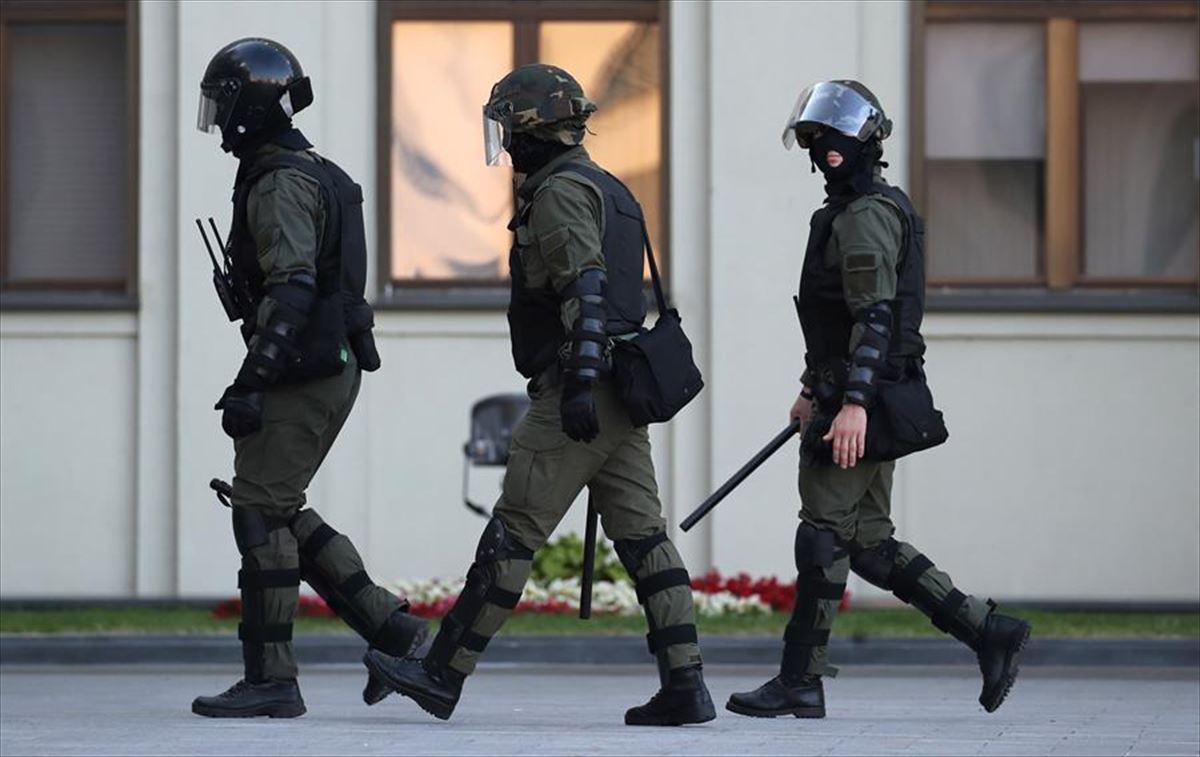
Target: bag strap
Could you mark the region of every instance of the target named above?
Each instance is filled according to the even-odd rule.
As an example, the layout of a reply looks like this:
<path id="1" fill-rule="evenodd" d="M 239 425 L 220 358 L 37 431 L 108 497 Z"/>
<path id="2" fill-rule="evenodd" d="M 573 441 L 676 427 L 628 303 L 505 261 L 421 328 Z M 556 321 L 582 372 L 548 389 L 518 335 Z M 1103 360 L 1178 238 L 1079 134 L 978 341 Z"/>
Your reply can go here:
<path id="1" fill-rule="evenodd" d="M 664 314 L 668 310 L 668 306 L 661 282 L 651 242 L 648 233 L 647 225 L 643 216 L 640 222 L 646 255 L 650 268 L 652 283 L 660 315 Z"/>

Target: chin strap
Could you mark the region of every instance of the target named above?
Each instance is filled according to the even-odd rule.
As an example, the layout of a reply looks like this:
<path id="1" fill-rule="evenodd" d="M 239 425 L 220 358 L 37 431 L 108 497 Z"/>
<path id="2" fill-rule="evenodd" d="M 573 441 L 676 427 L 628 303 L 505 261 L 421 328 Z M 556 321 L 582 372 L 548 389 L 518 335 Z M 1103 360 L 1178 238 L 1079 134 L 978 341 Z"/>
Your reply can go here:
<path id="1" fill-rule="evenodd" d="M 316 300 L 316 279 L 308 274 L 295 274 L 285 283 L 271 287 L 259 308 L 267 308 L 266 319 L 261 317 L 248 343 L 248 351 L 237 377 L 237 383 L 254 388 L 261 388 L 277 383 L 290 363 L 300 356 L 299 339 L 304 330 Z"/>
<path id="2" fill-rule="evenodd" d="M 606 331 L 607 305 L 605 294 L 607 282 L 605 271 L 590 269 L 585 271 L 573 282 L 563 290 L 562 294 L 566 299 L 576 298 L 579 303 L 579 314 L 573 324 L 569 337 L 568 355 L 563 364 L 564 379 L 587 384 L 594 383 L 606 368 L 604 353 L 609 341 Z"/>
<path id="3" fill-rule="evenodd" d="M 893 327 L 891 307 L 887 302 L 880 302 L 862 309 L 857 313 L 855 330 L 858 334 L 858 340 L 852 351 L 844 396 L 844 402 L 870 408 L 875 399 L 879 374 L 885 367 Z"/>

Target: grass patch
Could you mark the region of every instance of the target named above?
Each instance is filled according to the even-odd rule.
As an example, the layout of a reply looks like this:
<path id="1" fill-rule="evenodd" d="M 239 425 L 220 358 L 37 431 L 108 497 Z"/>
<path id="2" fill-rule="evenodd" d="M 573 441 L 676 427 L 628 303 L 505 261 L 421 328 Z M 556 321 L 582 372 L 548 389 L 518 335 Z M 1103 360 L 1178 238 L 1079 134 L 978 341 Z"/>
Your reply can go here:
<path id="1" fill-rule="evenodd" d="M 103 633 L 126 634 L 153 633 L 236 633 L 236 620 L 214 618 L 209 610 L 193 608 L 83 607 L 67 609 L 0 609 L 0 633 Z M 1013 608 L 1009 611 L 1032 622 L 1037 636 L 1067 638 L 1181 638 L 1200 639 L 1200 613 L 1134 613 L 1053 611 Z M 908 608 L 853 609 L 840 615 L 834 629 L 834 637 L 935 637 L 940 635 L 921 614 Z M 502 630 L 507 634 L 645 634 L 645 622 L 640 616 L 597 616 L 585 622 L 573 616 L 525 614 L 514 615 Z M 789 618 L 783 613 L 699 619 L 701 634 L 779 637 Z M 349 633 L 340 621 L 321 618 L 299 618 L 296 625 L 296 633 Z"/>

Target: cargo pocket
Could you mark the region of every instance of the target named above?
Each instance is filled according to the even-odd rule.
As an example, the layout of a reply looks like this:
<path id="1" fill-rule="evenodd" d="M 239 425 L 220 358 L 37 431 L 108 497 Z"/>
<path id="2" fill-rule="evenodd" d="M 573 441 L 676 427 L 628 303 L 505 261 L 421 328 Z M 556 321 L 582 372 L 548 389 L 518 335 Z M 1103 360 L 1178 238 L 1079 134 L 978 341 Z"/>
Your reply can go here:
<path id="1" fill-rule="evenodd" d="M 509 460 L 502 488 L 505 498 L 511 503 L 535 510 L 553 508 L 552 493 L 565 446 L 570 441 L 561 431 L 522 423 L 514 433 Z"/>

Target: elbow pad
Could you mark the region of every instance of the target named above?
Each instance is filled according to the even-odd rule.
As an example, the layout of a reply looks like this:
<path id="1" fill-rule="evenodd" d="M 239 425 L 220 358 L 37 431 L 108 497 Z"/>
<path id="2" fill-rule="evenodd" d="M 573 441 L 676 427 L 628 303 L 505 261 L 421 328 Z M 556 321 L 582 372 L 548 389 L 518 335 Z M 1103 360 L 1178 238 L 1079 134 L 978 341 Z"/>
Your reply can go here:
<path id="1" fill-rule="evenodd" d="M 274 304 L 266 321 L 257 326 L 248 343 L 248 351 L 237 377 L 237 383 L 260 389 L 278 382 L 290 364 L 300 357 L 300 338 L 307 324 L 317 296 L 315 278 L 308 274 L 295 274 L 285 283 L 273 286 L 265 296 Z"/>
<path id="2" fill-rule="evenodd" d="M 861 336 L 851 355 L 843 401 L 869 408 L 874 403 L 880 373 L 885 368 L 893 327 L 893 320 L 890 305 L 884 301 L 862 309 L 858 313 L 856 321 L 861 330 Z"/>
<path id="3" fill-rule="evenodd" d="M 584 272 L 561 292 L 565 298 L 576 298 L 580 304 L 579 315 L 572 325 L 566 359 L 563 364 L 564 377 L 584 383 L 593 383 L 607 367 L 604 356 L 608 343 L 606 328 L 607 312 L 606 290 L 607 280 L 605 272 L 597 269 L 591 269 Z"/>

